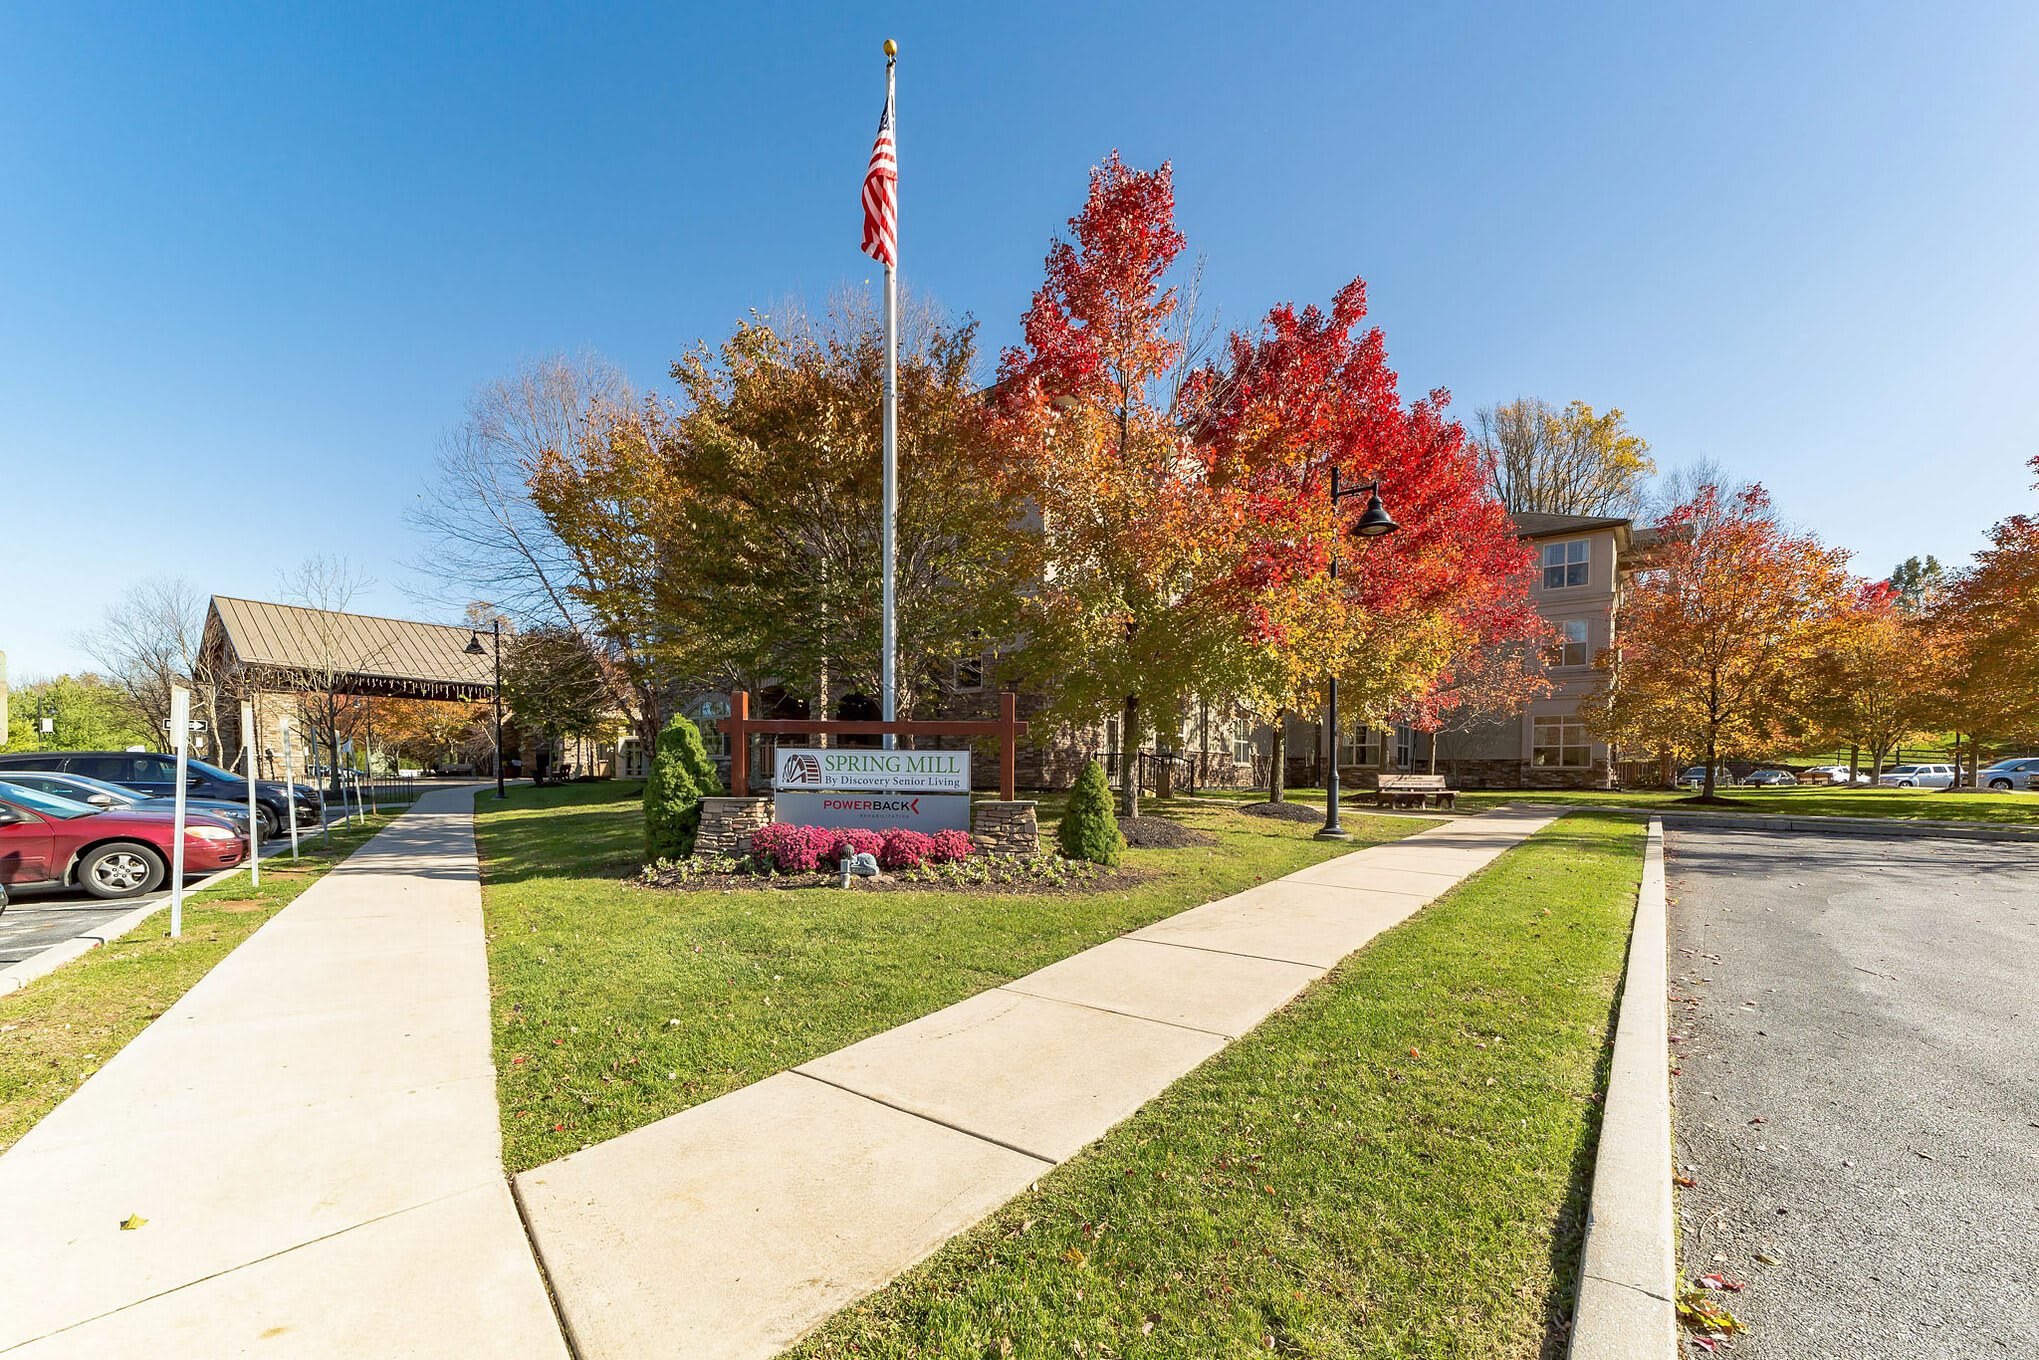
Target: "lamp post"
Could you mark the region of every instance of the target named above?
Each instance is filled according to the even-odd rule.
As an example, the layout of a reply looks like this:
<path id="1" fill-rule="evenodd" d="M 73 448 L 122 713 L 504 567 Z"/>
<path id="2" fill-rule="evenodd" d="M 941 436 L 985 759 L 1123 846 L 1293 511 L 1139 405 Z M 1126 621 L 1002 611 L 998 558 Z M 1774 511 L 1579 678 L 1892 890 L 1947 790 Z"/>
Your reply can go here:
<path id="1" fill-rule="evenodd" d="M 1323 840 L 1350 840 L 1350 833 L 1344 830 L 1340 821 L 1338 679 L 1334 670 L 1328 680 L 1328 722 L 1330 738 L 1330 757 L 1327 781 L 1327 804 L 1325 821 L 1315 838 Z M 1382 537 L 1396 531 L 1399 526 L 1387 513 L 1380 500 L 1378 480 L 1348 488 L 1341 488 L 1339 470 L 1335 462 L 1331 470 L 1330 495 L 1333 508 L 1343 496 L 1366 494 L 1370 500 L 1350 531 L 1353 536 L 1364 540 Z M 1336 580 L 1340 561 L 1334 547 L 1330 568 L 1331 578 Z"/>
<path id="2" fill-rule="evenodd" d="M 494 704 L 495 768 L 498 800 L 506 798 L 505 781 L 503 766 L 503 728 L 501 682 L 500 617 L 492 620 L 492 635 L 494 647 L 494 679 L 493 694 Z M 467 655 L 479 656 L 485 653 L 476 631 L 471 630 L 471 641 L 463 650 Z"/>

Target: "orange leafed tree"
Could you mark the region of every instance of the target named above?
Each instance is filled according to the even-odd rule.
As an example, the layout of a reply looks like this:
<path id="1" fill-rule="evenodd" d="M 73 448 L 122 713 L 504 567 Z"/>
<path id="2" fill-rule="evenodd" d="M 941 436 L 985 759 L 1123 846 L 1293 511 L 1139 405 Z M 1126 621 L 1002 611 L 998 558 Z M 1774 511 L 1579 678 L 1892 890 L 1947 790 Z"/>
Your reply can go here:
<path id="1" fill-rule="evenodd" d="M 1701 798 L 1715 799 L 1715 770 L 1723 754 L 1766 746 L 1798 714 L 1807 659 L 1820 640 L 1821 627 L 1849 601 L 1844 553 L 1781 526 L 1760 486 L 1727 496 L 1709 484 L 1668 514 L 1660 525 L 1662 542 L 1637 576 L 1625 604 L 1619 655 L 1605 666 L 1610 679 L 1587 710 L 1589 719 L 1606 737 L 1630 749 L 1665 750 L 1698 756 L 1706 768 Z"/>
<path id="2" fill-rule="evenodd" d="M 1944 699 L 1936 678 L 1942 674 L 1946 657 L 1941 628 L 1933 621 L 1906 612 L 1900 594 L 1887 582 L 1861 582 L 1818 628 L 1807 661 L 1804 714 L 1813 732 L 1870 754 L 1874 771 L 1880 775 L 1885 758 L 1894 746 L 1927 728 Z"/>
<path id="3" fill-rule="evenodd" d="M 1989 531 L 1989 546 L 1977 553 L 1973 565 L 1957 577 L 1933 613 L 1949 652 L 1940 673 L 1944 688 L 1937 716 L 1972 737 L 2039 738 L 2039 515 L 2023 513 L 2002 520 Z M 2039 455 L 2029 463 L 2039 477 Z"/>

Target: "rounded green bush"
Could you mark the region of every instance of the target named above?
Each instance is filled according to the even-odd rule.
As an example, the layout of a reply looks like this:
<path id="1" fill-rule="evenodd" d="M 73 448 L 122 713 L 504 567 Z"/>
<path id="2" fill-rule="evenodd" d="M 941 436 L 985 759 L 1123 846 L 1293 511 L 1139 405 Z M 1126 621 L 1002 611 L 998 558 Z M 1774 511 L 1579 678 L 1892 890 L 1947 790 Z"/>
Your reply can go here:
<path id="1" fill-rule="evenodd" d="M 1126 845 L 1115 815 L 1110 788 L 1102 765 L 1093 759 L 1086 762 L 1078 776 L 1057 833 L 1058 848 L 1065 857 L 1110 866 L 1118 865 Z"/>

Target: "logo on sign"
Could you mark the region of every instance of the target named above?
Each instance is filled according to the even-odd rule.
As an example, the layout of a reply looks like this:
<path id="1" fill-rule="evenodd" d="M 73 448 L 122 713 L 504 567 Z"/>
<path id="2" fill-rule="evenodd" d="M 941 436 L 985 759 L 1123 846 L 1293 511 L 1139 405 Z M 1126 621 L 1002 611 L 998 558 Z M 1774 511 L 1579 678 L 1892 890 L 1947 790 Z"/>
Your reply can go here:
<path id="1" fill-rule="evenodd" d="M 816 787 L 822 783 L 822 770 L 819 758 L 809 752 L 792 752 L 787 755 L 781 770 L 781 781 L 789 785 Z"/>

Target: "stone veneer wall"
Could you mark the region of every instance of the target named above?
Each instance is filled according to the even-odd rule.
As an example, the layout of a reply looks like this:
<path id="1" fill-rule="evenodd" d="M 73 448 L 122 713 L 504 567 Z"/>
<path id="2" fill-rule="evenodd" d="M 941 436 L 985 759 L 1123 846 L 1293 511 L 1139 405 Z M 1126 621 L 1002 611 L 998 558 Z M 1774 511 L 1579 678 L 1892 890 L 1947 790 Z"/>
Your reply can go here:
<path id="1" fill-rule="evenodd" d="M 772 799 L 768 797 L 707 797 L 702 800 L 702 818 L 696 842 L 696 853 L 742 857 L 750 852 L 752 834 L 772 821 Z"/>
<path id="2" fill-rule="evenodd" d="M 972 838 L 981 850 L 988 853 L 1032 856 L 1039 853 L 1040 845 L 1035 802 L 1028 800 L 1009 801 L 979 800 L 972 804 Z"/>
<path id="3" fill-rule="evenodd" d="M 1613 786 L 1609 768 L 1605 760 L 1597 760 L 1588 768 L 1539 767 L 1518 759 L 1439 759 L 1437 772 L 1446 776 L 1449 784 L 1458 789 L 1532 790 L 1541 789 L 1605 789 Z"/>

